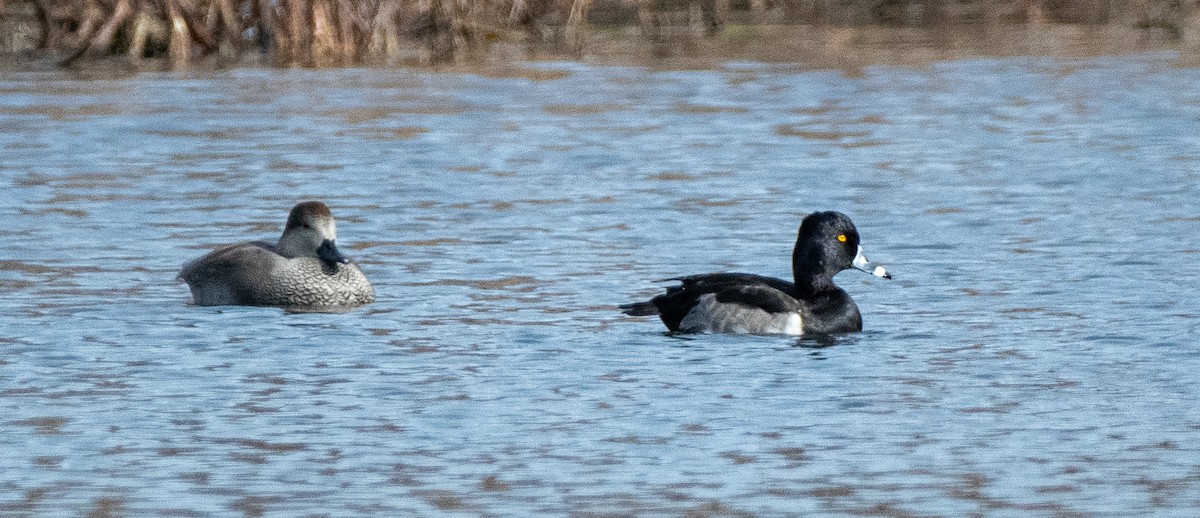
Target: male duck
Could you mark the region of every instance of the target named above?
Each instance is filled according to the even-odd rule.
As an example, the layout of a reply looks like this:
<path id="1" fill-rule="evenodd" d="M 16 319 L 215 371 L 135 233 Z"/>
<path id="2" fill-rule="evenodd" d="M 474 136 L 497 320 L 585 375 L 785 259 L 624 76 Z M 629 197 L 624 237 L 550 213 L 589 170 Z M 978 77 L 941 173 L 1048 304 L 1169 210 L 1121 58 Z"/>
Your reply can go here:
<path id="1" fill-rule="evenodd" d="M 648 301 L 620 306 L 625 314 L 637 316 L 658 315 L 671 332 L 698 333 L 788 334 L 793 335 L 826 334 L 862 331 L 861 314 L 850 296 L 833 282 L 833 276 L 843 270 L 853 267 L 887 279 L 892 278 L 884 268 L 870 263 L 863 253 L 856 228 L 848 217 L 838 212 L 813 212 L 802 221 L 793 253 L 794 283 L 780 279 L 744 273 L 715 273 L 664 279 L 683 283 Z"/>
<path id="2" fill-rule="evenodd" d="M 328 207 L 317 200 L 297 204 L 290 212 L 283 234 L 275 244 L 261 241 L 240 243 L 221 247 L 185 265 L 178 277 L 190 286 L 194 304 L 203 306 L 220 305 L 285 306 L 314 308 L 358 305 L 374 302 L 375 291 L 360 269 L 337 249 L 335 221 Z"/>

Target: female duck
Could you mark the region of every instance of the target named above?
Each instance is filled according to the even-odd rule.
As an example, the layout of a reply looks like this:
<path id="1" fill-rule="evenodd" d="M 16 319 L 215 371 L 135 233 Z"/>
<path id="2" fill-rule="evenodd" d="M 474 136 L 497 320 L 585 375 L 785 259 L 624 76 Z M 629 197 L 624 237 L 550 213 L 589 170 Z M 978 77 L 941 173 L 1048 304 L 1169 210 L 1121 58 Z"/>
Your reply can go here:
<path id="1" fill-rule="evenodd" d="M 780 279 L 743 273 L 722 273 L 697 275 L 668 279 L 683 283 L 648 301 L 620 306 L 624 313 L 636 316 L 658 315 L 671 332 L 695 333 L 789 334 L 793 335 L 826 334 L 862 331 L 861 314 L 850 296 L 833 282 L 833 276 L 843 270 L 853 267 L 887 279 L 892 278 L 883 267 L 875 266 L 868 261 L 859 245 L 859 234 L 850 219 L 843 214 L 831 211 L 813 213 L 805 217 L 800 227 L 793 254 L 794 283 Z"/>
<path id="2" fill-rule="evenodd" d="M 328 207 L 321 202 L 310 201 L 298 204 L 291 210 L 283 233 L 276 244 L 260 241 L 235 244 L 219 248 L 185 265 L 178 277 L 189 285 L 195 305 L 241 305 L 307 307 L 314 308 L 359 305 L 374 302 L 375 296 L 373 288 L 359 268 L 337 249 L 335 221 Z"/>

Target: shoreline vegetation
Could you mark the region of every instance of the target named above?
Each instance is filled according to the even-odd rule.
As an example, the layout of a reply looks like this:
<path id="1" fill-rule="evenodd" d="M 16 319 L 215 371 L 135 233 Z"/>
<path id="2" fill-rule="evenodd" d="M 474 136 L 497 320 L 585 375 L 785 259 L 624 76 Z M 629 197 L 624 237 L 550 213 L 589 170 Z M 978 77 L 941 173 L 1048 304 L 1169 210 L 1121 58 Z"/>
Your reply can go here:
<path id="1" fill-rule="evenodd" d="M 331 0 L 0 0 L 0 53 L 11 57 L 50 58 L 63 67 L 74 67 L 86 62 L 119 62 L 139 68 L 227 67 L 246 63 L 286 67 L 463 65 L 512 48 L 577 58 L 604 46 L 611 55 L 617 39 L 633 40 L 624 51 L 649 48 L 653 55 L 669 55 L 666 44 L 683 42 L 695 54 L 712 50 L 714 40 L 741 42 L 753 39 L 758 47 L 788 49 L 779 27 L 800 28 L 809 40 L 846 38 L 847 31 L 858 36 L 912 30 L 935 34 L 965 33 L 985 36 L 1003 31 L 1034 46 L 1039 37 L 1058 31 L 1104 31 L 1113 48 L 1129 48 L 1149 40 L 1193 45 L 1200 40 L 1200 2 L 1187 0 Z"/>

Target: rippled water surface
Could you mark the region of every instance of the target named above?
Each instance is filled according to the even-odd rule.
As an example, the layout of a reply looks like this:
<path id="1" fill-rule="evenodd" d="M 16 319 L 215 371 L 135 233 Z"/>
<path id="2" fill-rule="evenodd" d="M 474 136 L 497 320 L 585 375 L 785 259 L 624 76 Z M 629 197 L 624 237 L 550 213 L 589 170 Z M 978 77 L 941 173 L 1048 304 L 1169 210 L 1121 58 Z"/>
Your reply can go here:
<path id="1" fill-rule="evenodd" d="M 1200 408 L 1197 404 L 1200 234 L 1200 71 L 1175 66 L 1173 53 L 1117 57 L 980 59 L 937 63 L 923 68 L 869 67 L 857 75 L 733 61 L 716 70 L 671 71 L 565 63 L 533 63 L 485 74 L 397 70 L 282 71 L 254 70 L 82 80 L 55 72 L 12 73 L 0 80 L 0 291 L 0 515 L 126 516 L 432 516 L 625 515 L 646 516 L 1028 516 L 1190 515 L 1200 504 Z M 621 316 L 614 305 L 653 295 L 669 275 L 735 270 L 786 277 L 796 228 L 804 213 L 832 208 L 855 219 L 869 255 L 897 275 L 890 283 L 851 270 L 837 277 L 862 308 L 867 331 L 829 343 L 746 336 L 669 337 L 657 320 Z M 223 242 L 276 238 L 290 206 L 304 199 L 324 199 L 339 219 L 339 242 L 376 284 L 378 302 L 345 314 L 290 314 L 274 308 L 196 307 L 174 277 L 184 262 Z"/>

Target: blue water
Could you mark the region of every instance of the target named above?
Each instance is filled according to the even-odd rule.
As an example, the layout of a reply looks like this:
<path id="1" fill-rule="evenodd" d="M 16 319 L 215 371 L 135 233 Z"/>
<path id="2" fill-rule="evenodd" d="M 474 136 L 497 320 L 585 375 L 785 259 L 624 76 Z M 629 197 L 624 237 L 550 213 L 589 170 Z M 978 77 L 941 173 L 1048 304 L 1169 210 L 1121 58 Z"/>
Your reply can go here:
<path id="1" fill-rule="evenodd" d="M 1200 505 L 1200 406 L 1196 402 L 1200 292 L 1200 70 L 1176 66 L 1174 53 L 1114 57 L 980 59 L 937 63 L 923 68 L 871 67 L 856 75 L 736 61 L 716 70 L 672 71 L 566 63 L 529 63 L 514 72 L 476 74 L 407 70 L 276 71 L 255 69 L 84 80 L 59 72 L 11 73 L 0 83 L 0 443 L 0 514 L 16 516 L 517 516 L 542 515 L 607 516 L 1188 516 Z M 656 294 L 655 278 L 731 270 L 787 277 L 796 227 L 813 210 L 841 210 L 856 220 L 867 253 L 897 276 L 890 282 L 849 270 L 836 278 L 863 310 L 866 331 L 829 344 L 783 337 L 667 336 L 657 320 L 622 316 L 614 306 Z M 197 308 L 174 277 L 182 263 L 221 243 L 276 237 L 293 203 L 323 199 L 338 217 L 339 245 L 359 262 L 378 292 L 378 302 L 345 314 L 289 314 L 273 308 Z"/>

